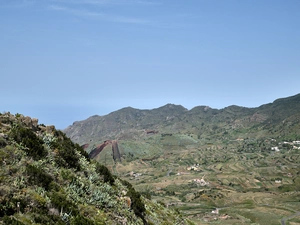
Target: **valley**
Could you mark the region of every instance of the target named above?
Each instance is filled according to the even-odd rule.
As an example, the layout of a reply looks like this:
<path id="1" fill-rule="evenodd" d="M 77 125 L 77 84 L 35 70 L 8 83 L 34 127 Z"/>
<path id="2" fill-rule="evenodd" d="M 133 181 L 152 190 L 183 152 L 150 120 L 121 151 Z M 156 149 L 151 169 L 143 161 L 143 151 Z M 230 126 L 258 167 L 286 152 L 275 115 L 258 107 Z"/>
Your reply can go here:
<path id="1" fill-rule="evenodd" d="M 221 219 L 223 224 L 279 224 L 280 219 L 296 213 L 299 208 L 299 192 L 300 184 L 297 178 L 300 164 L 299 151 L 295 145 L 279 145 L 277 152 L 271 148 L 279 143 L 267 140 L 261 143 L 266 147 L 260 149 L 258 144 L 253 145 L 246 153 L 241 151 L 243 146 L 253 142 L 248 140 L 238 140 L 225 144 L 219 143 L 213 144 L 199 145 L 196 140 L 184 135 L 175 135 L 164 137 L 159 134 L 144 135 L 134 143 L 119 141 L 119 148 L 123 156 L 122 163 L 113 163 L 110 146 L 106 148 L 97 156 L 97 160 L 108 167 L 115 174 L 130 182 L 143 194 L 170 207 L 176 208 L 182 212 L 189 218 L 201 224 L 219 223 Z M 190 145 L 172 145 L 181 138 Z M 141 157 L 129 158 L 140 151 Z M 219 208 L 218 214 L 212 212 Z M 156 143 L 156 148 L 150 143 Z M 299 221 L 296 217 L 293 221 Z"/>
<path id="2" fill-rule="evenodd" d="M 255 108 L 248 108 L 233 106 L 218 110 L 203 106 L 197 107 L 191 110 L 187 110 L 180 106 L 170 104 L 154 110 L 139 110 L 131 108 L 125 108 L 102 117 L 94 116 L 84 121 L 76 122 L 64 131 L 74 141 L 85 146 L 88 153 L 106 140 L 117 140 L 121 161 L 114 161 L 112 146 L 105 146 L 94 159 L 108 167 L 112 173 L 128 181 L 143 195 L 168 207 L 179 211 L 196 224 L 267 224 L 271 225 L 286 224 L 296 225 L 300 223 L 300 218 L 298 213 L 300 205 L 300 159 L 299 155 L 300 147 L 300 135 L 299 110 L 300 96 L 297 95 Z"/>

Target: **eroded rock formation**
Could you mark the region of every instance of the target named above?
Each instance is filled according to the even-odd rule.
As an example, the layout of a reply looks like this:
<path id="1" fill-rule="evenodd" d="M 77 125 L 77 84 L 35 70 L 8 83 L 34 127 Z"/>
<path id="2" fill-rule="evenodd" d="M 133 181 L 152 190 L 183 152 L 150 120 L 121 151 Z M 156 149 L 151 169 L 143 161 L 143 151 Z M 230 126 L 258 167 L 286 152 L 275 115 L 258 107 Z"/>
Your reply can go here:
<path id="1" fill-rule="evenodd" d="M 101 144 L 99 145 L 89 153 L 89 157 L 91 158 L 95 158 L 104 148 L 105 147 L 110 144 L 112 145 L 112 148 L 113 158 L 115 162 L 117 161 L 121 161 L 121 155 L 119 151 L 118 144 L 116 140 L 106 140 Z"/>
<path id="2" fill-rule="evenodd" d="M 113 158 L 115 162 L 117 161 L 121 161 L 121 157 L 118 146 L 117 141 L 113 140 L 112 142 L 112 146 Z"/>

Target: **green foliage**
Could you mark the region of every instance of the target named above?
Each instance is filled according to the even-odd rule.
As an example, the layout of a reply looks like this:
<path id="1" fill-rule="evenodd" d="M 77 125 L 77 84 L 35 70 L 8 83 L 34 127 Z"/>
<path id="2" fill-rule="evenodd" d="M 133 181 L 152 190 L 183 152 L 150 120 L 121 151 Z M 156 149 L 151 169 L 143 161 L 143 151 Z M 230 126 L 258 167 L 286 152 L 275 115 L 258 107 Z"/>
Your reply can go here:
<path id="1" fill-rule="evenodd" d="M 11 225 L 25 225 L 25 224 L 17 220 L 13 217 L 4 216 L 3 220 L 4 224 Z"/>
<path id="2" fill-rule="evenodd" d="M 4 148 L 7 144 L 7 142 L 4 138 L 0 137 L 0 148 Z"/>
<path id="3" fill-rule="evenodd" d="M 50 199 L 53 206 L 57 208 L 61 211 L 68 212 L 68 213 L 77 214 L 79 213 L 77 207 L 72 201 L 68 200 L 67 195 L 63 190 L 58 190 L 60 191 L 52 191 L 50 194 Z"/>
<path id="4" fill-rule="evenodd" d="M 292 184 L 284 184 L 278 187 L 279 191 L 285 193 L 283 192 L 299 191 L 300 191 L 300 177 L 298 177 L 294 179 L 293 180 L 294 183 Z"/>
<path id="5" fill-rule="evenodd" d="M 10 216 L 15 214 L 18 210 L 17 206 L 19 203 L 20 207 L 20 212 L 23 212 L 26 205 L 26 201 L 24 199 L 15 197 L 11 195 L 10 196 L 6 196 L 6 198 L 5 199 L 0 201 L 0 217 L 6 216 Z"/>
<path id="6" fill-rule="evenodd" d="M 83 204 L 89 204 L 94 205 L 100 208 L 111 208 L 116 206 L 117 202 L 110 196 L 115 193 L 113 188 L 109 185 L 105 183 L 95 184 L 89 182 L 89 181 L 85 180 L 80 177 L 76 177 L 78 178 L 74 178 L 68 187 L 67 190 L 68 195 L 72 196 L 72 199 L 77 202 Z"/>
<path id="7" fill-rule="evenodd" d="M 108 168 L 103 165 L 102 165 L 97 162 L 96 163 L 96 171 L 98 174 L 103 176 L 104 182 L 107 182 L 111 184 L 111 186 L 114 182 L 114 178 L 110 171 L 109 172 Z"/>
<path id="8" fill-rule="evenodd" d="M 55 143 L 52 143 L 51 146 L 56 149 L 58 153 L 55 158 L 56 163 L 60 166 L 69 168 L 73 168 L 77 170 L 80 170 L 80 162 L 79 164 L 80 155 L 76 154 L 76 151 L 80 152 L 81 156 L 85 157 L 88 161 L 89 159 L 88 154 L 84 151 L 82 147 L 81 148 L 78 144 L 74 144 L 70 139 L 65 136 L 65 134 L 60 131 L 56 131 L 55 134 L 58 138 Z"/>
<path id="9" fill-rule="evenodd" d="M 88 161 L 90 161 L 90 159 L 88 153 L 82 148 L 84 147 L 82 147 L 77 143 L 73 144 L 75 145 L 75 147 L 80 154 Z M 71 139 L 70 140 L 71 142 Z"/>
<path id="10" fill-rule="evenodd" d="M 33 165 L 27 164 L 26 166 L 26 170 L 27 174 L 29 177 L 28 182 L 35 185 L 41 186 L 47 190 L 51 189 L 50 188 L 50 184 L 53 180 L 53 179 L 50 175 L 45 172 L 40 168 L 38 168 Z"/>
<path id="11" fill-rule="evenodd" d="M 70 224 L 73 225 L 91 225 L 96 224 L 93 221 L 87 218 L 82 216 L 79 214 L 72 218 Z"/>
<path id="12" fill-rule="evenodd" d="M 123 180 L 121 180 L 122 184 L 126 186 L 128 189 L 127 196 L 130 197 L 131 201 L 131 207 L 133 210 L 136 216 L 140 217 L 145 223 L 145 217 L 144 219 L 146 208 L 145 210 L 145 206 L 141 199 L 141 194 L 135 190 L 131 184 L 127 181 Z"/>
<path id="13" fill-rule="evenodd" d="M 34 222 L 39 224 L 56 225 L 66 225 L 66 223 L 62 220 L 60 216 L 52 215 L 43 214 L 39 214 L 35 213 L 34 215 L 33 213 L 33 218 Z"/>
<path id="14" fill-rule="evenodd" d="M 47 133 L 43 136 L 43 141 L 50 149 L 54 149 L 53 148 L 55 145 L 55 141 L 56 143 L 57 139 L 54 135 Z"/>
<path id="15" fill-rule="evenodd" d="M 151 192 L 147 190 L 142 192 L 141 191 L 141 195 L 142 195 L 146 198 L 150 200 L 151 200 L 152 196 L 151 197 Z"/>
<path id="16" fill-rule="evenodd" d="M 131 224 L 149 224 L 147 214 L 145 202 L 150 201 L 142 198 L 140 193 L 136 191 L 129 183 L 122 184 L 117 177 L 112 174 L 107 167 L 95 162 L 90 162 L 88 155 L 79 145 L 75 144 L 60 131 L 55 130 L 51 133 L 47 133 L 46 129 L 36 129 L 21 121 L 25 118 L 20 115 L 6 115 L 0 118 L 0 163 L 1 167 L 0 174 L 0 224 L 9 224 L 26 225 L 31 224 L 66 225 L 93 224 L 97 225 L 126 223 Z M 161 224 L 168 224 L 165 219 L 155 218 L 154 220 Z M 6 121 L 5 126 L 1 121 Z M 126 191 L 128 197 L 124 196 Z M 159 214 L 164 215 L 165 211 Z M 127 207 L 131 205 L 131 210 Z"/>
<path id="17" fill-rule="evenodd" d="M 44 149 L 43 145 L 43 141 L 37 137 L 37 135 L 30 129 L 19 126 L 17 126 L 12 129 L 10 133 L 10 137 L 19 144 L 25 146 L 25 150 L 27 154 L 27 155 L 32 157 L 36 160 L 40 159 L 46 156 L 48 152 Z"/>
<path id="18" fill-rule="evenodd" d="M 17 118 L 21 117 L 22 115 L 23 114 L 16 113 L 15 116 Z"/>
<path id="19" fill-rule="evenodd" d="M 0 165 L 2 165 L 5 160 L 9 159 L 10 156 L 10 152 L 5 148 L 0 148 Z"/>
<path id="20" fill-rule="evenodd" d="M 74 172 L 73 174 L 70 170 L 63 168 L 61 168 L 60 173 L 63 179 L 70 182 L 74 179 Z"/>
<path id="21" fill-rule="evenodd" d="M 134 190 L 136 189 L 132 188 L 128 191 L 127 195 L 130 197 L 131 201 L 131 207 L 136 215 L 144 220 L 144 214 L 146 210 L 145 207 L 144 203 L 142 202 L 140 193 Z"/>

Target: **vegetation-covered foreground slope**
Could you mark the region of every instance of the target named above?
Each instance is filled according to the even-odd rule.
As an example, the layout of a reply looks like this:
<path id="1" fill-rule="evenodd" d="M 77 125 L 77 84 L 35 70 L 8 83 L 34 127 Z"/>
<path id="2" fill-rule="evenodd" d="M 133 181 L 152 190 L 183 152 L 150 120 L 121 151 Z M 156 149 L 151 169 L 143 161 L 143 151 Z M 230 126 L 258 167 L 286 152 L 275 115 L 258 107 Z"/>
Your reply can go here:
<path id="1" fill-rule="evenodd" d="M 168 209 L 162 204 L 155 203 L 139 194 L 129 182 L 112 175 L 106 167 L 93 160 L 89 159 L 87 154 L 78 144 L 74 144 L 65 134 L 51 126 L 38 125 L 38 120 L 18 114 L 14 116 L 9 113 L 0 114 L 0 224 L 16 224 L 20 225 L 35 224 L 68 224 L 73 225 L 98 224 L 193 224 L 182 218 L 178 212 Z"/>
<path id="2" fill-rule="evenodd" d="M 187 217 L 199 224 L 249 224 L 271 225 L 288 224 L 293 225 L 300 224 L 300 155 L 300 94 L 290 97 L 276 100 L 272 103 L 255 108 L 250 108 L 231 106 L 219 110 L 201 106 L 188 110 L 181 106 L 169 104 L 160 108 L 151 110 L 139 110 L 128 107 L 109 114 L 105 116 L 93 116 L 83 121 L 76 122 L 64 131 L 72 140 L 83 146 L 88 153 L 99 153 L 93 155 L 97 161 L 102 163 L 108 167 L 110 171 L 125 180 L 130 181 L 137 190 L 154 199 L 179 210 Z M 111 142 L 118 143 L 118 151 L 122 157 L 117 161 L 113 150 Z"/>

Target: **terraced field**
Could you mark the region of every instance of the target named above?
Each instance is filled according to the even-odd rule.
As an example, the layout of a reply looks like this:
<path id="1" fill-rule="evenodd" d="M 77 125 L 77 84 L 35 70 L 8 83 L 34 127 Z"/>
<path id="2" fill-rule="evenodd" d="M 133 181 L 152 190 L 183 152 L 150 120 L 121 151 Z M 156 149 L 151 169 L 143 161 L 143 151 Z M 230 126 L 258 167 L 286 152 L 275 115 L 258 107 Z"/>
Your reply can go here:
<path id="1" fill-rule="evenodd" d="M 294 225 L 299 224 L 300 196 L 300 94 L 286 98 L 282 98 L 256 108 L 248 108 L 236 106 L 230 106 L 219 110 L 204 106 L 199 106 L 189 110 L 181 106 L 169 104 L 153 110 L 140 110 L 128 107 L 104 116 L 93 116 L 84 121 L 78 121 L 64 131 L 76 142 L 81 145 L 88 143 L 90 147 L 85 150 L 89 153 L 96 146 L 106 140 L 117 140 L 122 161 L 114 162 L 112 155 L 111 147 L 106 147 L 95 159 L 108 167 L 116 174 L 129 181 L 141 192 L 146 196 L 160 202 L 168 207 L 175 207 L 198 224 L 227 224 Z"/>
<path id="2" fill-rule="evenodd" d="M 143 194 L 170 207 L 175 207 L 198 224 L 272 224 L 277 225 L 281 224 L 281 220 L 297 213 L 300 207 L 300 183 L 297 178 L 300 165 L 298 156 L 300 150 L 282 148 L 279 152 L 274 151 L 268 146 L 266 151 L 256 147 L 250 151 L 246 149 L 241 149 L 242 141 L 228 143 L 202 143 L 187 135 L 177 134 L 162 137 L 161 133 L 148 136 L 143 136 L 135 142 L 119 142 L 119 148 L 123 155 L 122 163 L 114 164 L 110 154 L 111 150 L 106 148 L 99 160 L 106 159 L 106 164 L 118 175 L 131 182 Z M 287 220 L 286 224 L 295 224 L 300 219 L 298 215 Z M 218 208 L 218 214 L 211 213 Z M 201 179 L 205 180 L 205 184 L 201 183 Z"/>

